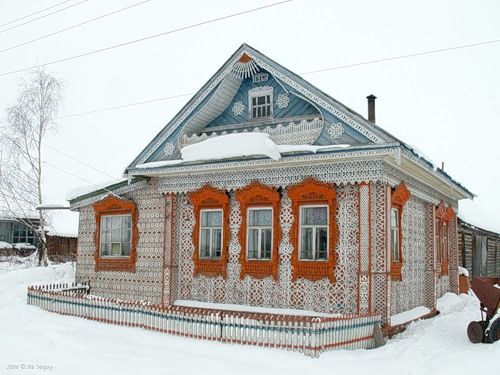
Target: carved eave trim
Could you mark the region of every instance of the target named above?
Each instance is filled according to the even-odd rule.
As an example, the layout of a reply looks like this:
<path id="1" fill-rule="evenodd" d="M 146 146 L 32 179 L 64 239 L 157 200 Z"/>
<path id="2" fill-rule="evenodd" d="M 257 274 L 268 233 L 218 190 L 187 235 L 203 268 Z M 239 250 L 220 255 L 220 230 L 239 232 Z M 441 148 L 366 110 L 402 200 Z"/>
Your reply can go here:
<path id="1" fill-rule="evenodd" d="M 240 257 L 241 269 L 240 278 L 243 279 L 247 275 L 257 278 L 262 278 L 268 276 L 274 277 L 272 278 L 278 281 L 279 260 L 279 255 L 278 251 L 281 238 L 281 226 L 279 220 L 280 215 L 279 211 L 280 195 L 277 189 L 266 186 L 257 181 L 253 181 L 252 183 L 241 189 L 237 190 L 235 195 L 240 204 L 242 219 L 242 223 L 240 227 L 239 236 L 241 250 Z M 249 260 L 246 258 L 247 252 L 247 222 L 248 214 L 247 209 L 253 207 L 272 207 L 273 211 L 273 238 L 271 260 Z"/>
<path id="2" fill-rule="evenodd" d="M 206 184 L 198 190 L 188 194 L 189 200 L 194 205 L 195 220 L 195 224 L 192 235 L 194 248 L 193 258 L 194 264 L 194 275 L 202 274 L 208 276 L 221 276 L 226 279 L 227 273 L 226 269 L 228 258 L 228 247 L 230 234 L 229 225 L 229 196 L 223 191 Z M 223 213 L 222 246 L 220 259 L 203 259 L 199 257 L 199 251 L 200 213 L 202 209 L 221 209 Z"/>
<path id="3" fill-rule="evenodd" d="M 288 195 L 292 202 L 292 209 L 294 217 L 294 221 L 290 233 L 291 240 L 294 247 L 292 254 L 292 280 L 294 281 L 301 277 L 307 279 L 314 281 L 322 279 L 326 277 L 333 283 L 335 279 L 336 254 L 335 250 L 339 237 L 339 229 L 336 222 L 337 196 L 336 192 L 332 184 L 321 182 L 311 177 L 308 177 L 298 184 L 291 186 L 288 190 Z M 304 204 L 327 204 L 329 209 L 329 230 L 328 259 L 325 261 L 302 261 L 299 257 L 299 235 L 300 237 L 299 214 L 300 206 Z"/>
<path id="4" fill-rule="evenodd" d="M 110 193 L 107 196 L 93 204 L 95 215 L 95 222 L 94 243 L 95 249 L 94 253 L 95 267 L 95 272 L 104 271 L 135 272 L 136 252 L 139 238 L 138 223 L 138 209 L 133 201 L 122 198 Z M 123 215 L 130 214 L 132 219 L 131 238 L 131 247 L 129 256 L 117 257 L 100 257 L 100 243 L 101 221 L 102 216 L 111 215 Z"/>

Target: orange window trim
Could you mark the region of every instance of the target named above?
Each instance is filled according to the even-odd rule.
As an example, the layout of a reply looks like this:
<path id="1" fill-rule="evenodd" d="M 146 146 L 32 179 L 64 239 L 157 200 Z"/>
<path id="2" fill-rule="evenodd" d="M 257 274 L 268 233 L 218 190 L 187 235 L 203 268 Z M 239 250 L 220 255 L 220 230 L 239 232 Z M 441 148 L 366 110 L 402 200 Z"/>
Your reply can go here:
<path id="1" fill-rule="evenodd" d="M 391 264 L 390 269 L 391 279 L 394 281 L 401 281 L 402 279 L 403 252 L 402 249 L 403 243 L 403 236 L 402 227 L 404 207 L 406 203 L 410 198 L 410 192 L 404 182 L 402 182 L 395 187 L 391 195 L 391 208 L 397 208 L 399 218 L 398 223 L 399 245 L 399 261 L 394 261 L 392 258 L 392 243 L 391 246 Z"/>
<path id="2" fill-rule="evenodd" d="M 93 206 L 95 212 L 96 228 L 94 234 L 94 240 L 95 250 L 94 254 L 95 264 L 95 271 L 135 272 L 136 252 L 139 236 L 137 224 L 138 220 L 138 211 L 134 202 L 124 199 L 112 194 L 110 194 L 103 199 L 95 203 Z M 100 244 L 101 220 L 102 216 L 115 215 L 123 215 L 130 214 L 132 219 L 131 242 L 131 247 L 129 256 L 119 257 L 100 257 Z"/>
<path id="3" fill-rule="evenodd" d="M 441 246 L 441 259 L 440 270 L 441 276 L 449 275 L 449 245 L 450 241 L 449 230 L 449 225 L 451 221 L 455 218 L 455 213 L 454 209 L 449 205 L 446 209 L 445 203 L 441 201 L 436 210 L 436 219 L 440 223 L 438 224 L 439 230 L 439 239 Z M 446 240 L 447 242 L 445 247 L 444 236 L 444 224 L 446 224 Z"/>
<path id="4" fill-rule="evenodd" d="M 328 277 L 331 282 L 335 282 L 334 270 L 336 263 L 336 257 L 335 250 L 339 237 L 339 230 L 336 221 L 337 197 L 336 192 L 332 184 L 320 182 L 310 176 L 300 183 L 289 188 L 288 195 L 292 201 L 292 208 L 294 220 L 290 234 L 292 243 L 294 247 L 292 254 L 292 280 L 295 281 L 299 278 L 302 278 L 314 281 Z M 329 218 L 329 226 L 328 259 L 325 261 L 301 261 L 299 255 L 299 238 L 300 234 L 299 211 L 301 205 L 310 205 L 312 204 L 324 204 L 328 206 Z"/>
<path id="5" fill-rule="evenodd" d="M 226 267 L 228 258 L 228 246 L 230 233 L 228 224 L 229 216 L 229 197 L 224 191 L 214 188 L 207 184 L 196 191 L 189 193 L 189 199 L 194 206 L 195 222 L 192 238 L 193 238 L 194 252 L 193 256 L 194 266 L 194 275 L 202 274 L 208 276 L 221 276 L 226 279 L 227 273 Z M 221 255 L 219 259 L 203 259 L 199 257 L 199 251 L 200 219 L 201 221 L 200 213 L 202 209 L 221 209 L 223 213 L 222 244 Z"/>
<path id="6" fill-rule="evenodd" d="M 243 279 L 247 275 L 257 278 L 263 278 L 269 276 L 273 277 L 273 279 L 278 280 L 279 259 L 278 247 L 281 240 L 281 229 L 279 219 L 279 209 L 280 195 L 277 190 L 266 186 L 257 181 L 249 185 L 236 191 L 236 198 L 240 204 L 242 219 L 242 223 L 240 227 L 239 236 L 241 251 L 240 257 L 241 269 L 240 278 Z M 247 260 L 247 226 L 248 208 L 253 208 L 255 207 L 268 207 L 273 209 L 273 239 L 271 256 L 271 260 Z"/>

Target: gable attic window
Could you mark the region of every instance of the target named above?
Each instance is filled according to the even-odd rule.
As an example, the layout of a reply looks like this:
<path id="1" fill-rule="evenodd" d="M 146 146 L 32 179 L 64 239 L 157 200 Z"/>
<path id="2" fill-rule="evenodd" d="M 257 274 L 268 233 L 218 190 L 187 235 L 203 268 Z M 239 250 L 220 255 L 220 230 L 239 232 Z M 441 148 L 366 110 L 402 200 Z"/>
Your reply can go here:
<path id="1" fill-rule="evenodd" d="M 402 227 L 404 207 L 410 197 L 410 193 L 404 182 L 402 182 L 394 188 L 391 196 L 390 219 L 390 237 L 391 259 L 391 263 L 390 272 L 392 280 L 397 281 L 402 281 L 403 250 L 403 232 Z"/>
<path id="2" fill-rule="evenodd" d="M 249 90 L 249 105 L 251 118 L 254 119 L 272 117 L 273 111 L 273 88 L 269 86 L 262 86 Z"/>
<path id="3" fill-rule="evenodd" d="M 94 234 L 95 250 L 94 254 L 96 271 L 110 271 L 135 272 L 136 249 L 139 235 L 137 226 L 138 218 L 138 211 L 134 202 L 111 194 L 93 205 L 95 216 L 96 229 Z"/>

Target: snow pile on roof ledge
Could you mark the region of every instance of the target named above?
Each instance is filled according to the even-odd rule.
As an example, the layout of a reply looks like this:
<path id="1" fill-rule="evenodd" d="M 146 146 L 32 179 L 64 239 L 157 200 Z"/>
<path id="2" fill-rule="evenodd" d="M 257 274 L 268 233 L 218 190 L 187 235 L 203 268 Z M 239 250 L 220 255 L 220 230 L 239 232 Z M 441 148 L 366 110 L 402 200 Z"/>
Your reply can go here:
<path id="1" fill-rule="evenodd" d="M 497 233 L 500 233 L 500 217 L 496 217 L 490 212 L 482 206 L 476 201 L 468 200 L 461 200 L 459 203 L 459 210 L 458 217 L 469 224 L 485 230 Z"/>
<path id="2" fill-rule="evenodd" d="M 272 141 L 269 134 L 263 133 L 237 133 L 233 134 L 223 135 L 181 148 L 181 155 L 182 159 L 151 162 L 137 165 L 136 167 L 141 169 L 148 168 L 154 168 L 179 164 L 189 161 L 197 161 L 218 160 L 241 157 L 254 156 L 263 156 L 268 157 L 274 160 L 281 160 L 282 153 L 295 152 L 310 152 L 315 153 L 321 149 L 326 149 L 345 148 L 351 145 L 344 144 L 323 146 L 305 145 L 278 145 Z"/>
<path id="3" fill-rule="evenodd" d="M 459 266 L 458 267 L 458 271 L 459 275 L 463 275 L 464 276 L 469 277 L 469 273 L 467 269 L 463 267 Z"/>

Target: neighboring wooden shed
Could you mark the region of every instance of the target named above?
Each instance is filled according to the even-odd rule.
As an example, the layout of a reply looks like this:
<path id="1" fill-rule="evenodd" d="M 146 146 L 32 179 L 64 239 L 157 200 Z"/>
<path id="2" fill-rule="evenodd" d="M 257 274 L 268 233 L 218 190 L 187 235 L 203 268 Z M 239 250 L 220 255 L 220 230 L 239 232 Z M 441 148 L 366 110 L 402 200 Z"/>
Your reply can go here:
<path id="1" fill-rule="evenodd" d="M 51 261 L 58 262 L 62 262 L 75 261 L 77 252 L 77 235 L 57 233 L 49 233 L 47 236 L 47 240 L 48 256 Z"/>
<path id="2" fill-rule="evenodd" d="M 458 217 L 458 235 L 459 257 L 459 264 L 468 270 L 470 277 L 477 276 L 500 277 L 500 234 L 479 227 L 471 224 Z"/>

